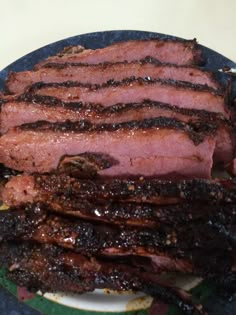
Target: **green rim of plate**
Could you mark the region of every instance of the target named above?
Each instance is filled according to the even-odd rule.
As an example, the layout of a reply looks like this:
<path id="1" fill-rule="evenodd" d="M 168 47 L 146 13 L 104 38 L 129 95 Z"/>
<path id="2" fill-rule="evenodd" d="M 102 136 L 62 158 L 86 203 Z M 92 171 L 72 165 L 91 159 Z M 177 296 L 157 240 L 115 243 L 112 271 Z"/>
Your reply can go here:
<path id="1" fill-rule="evenodd" d="M 24 301 L 27 305 L 41 312 L 46 315 L 63 315 L 67 314 L 72 315 L 89 315 L 93 314 L 106 315 L 148 315 L 147 309 L 141 310 L 130 311 L 116 312 L 104 312 L 87 310 L 83 310 L 77 309 L 54 302 L 43 297 L 39 295 L 35 295 L 32 299 Z M 190 291 L 192 295 L 192 300 L 197 301 L 204 302 L 214 291 L 215 287 L 210 282 L 204 281 L 192 289 Z M 6 269 L 0 268 L 0 285 L 10 292 L 13 295 L 17 297 L 17 287 L 14 283 L 7 279 L 6 273 Z M 177 315 L 181 314 L 177 308 L 173 306 L 170 306 L 167 315 Z"/>

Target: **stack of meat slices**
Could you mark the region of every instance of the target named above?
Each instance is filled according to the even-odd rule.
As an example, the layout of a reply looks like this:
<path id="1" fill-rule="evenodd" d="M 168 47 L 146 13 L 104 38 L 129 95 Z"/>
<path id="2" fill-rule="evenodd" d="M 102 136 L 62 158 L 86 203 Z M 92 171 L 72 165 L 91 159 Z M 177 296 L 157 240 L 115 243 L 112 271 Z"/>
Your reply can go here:
<path id="1" fill-rule="evenodd" d="M 3 174 L 14 173 L 2 189 L 1 198 L 10 209 L 0 214 L 0 263 L 8 268 L 8 276 L 18 284 L 32 290 L 51 291 L 85 292 L 104 287 L 119 290 L 141 290 L 167 303 L 174 304 L 187 314 L 205 314 L 201 305 L 191 302 L 189 295 L 160 278 L 164 272 L 191 274 L 211 280 L 231 294 L 235 294 L 235 241 L 236 185 L 233 179 L 211 179 L 212 167 L 224 169 L 232 161 L 234 153 L 234 139 L 230 110 L 225 101 L 225 89 L 215 78 L 213 73 L 200 68 L 203 62 L 198 44 L 194 41 L 155 39 L 118 43 L 102 49 L 90 50 L 80 47 L 71 47 L 35 66 L 35 70 L 10 74 L 6 83 L 6 90 L 1 101 L 1 118 L 0 159 Z"/>

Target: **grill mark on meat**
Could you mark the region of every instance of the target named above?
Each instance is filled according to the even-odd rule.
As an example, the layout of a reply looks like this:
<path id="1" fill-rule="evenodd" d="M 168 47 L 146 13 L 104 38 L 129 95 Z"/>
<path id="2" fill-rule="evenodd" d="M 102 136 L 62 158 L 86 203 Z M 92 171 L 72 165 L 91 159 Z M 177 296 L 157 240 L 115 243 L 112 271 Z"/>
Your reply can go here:
<path id="1" fill-rule="evenodd" d="M 162 62 L 168 62 L 173 64 L 186 65 L 196 64 L 200 65 L 204 64 L 201 51 L 196 40 L 186 40 L 154 39 L 150 39 L 146 40 L 131 40 L 124 42 L 118 42 L 104 48 L 95 50 L 87 49 L 78 53 L 67 54 L 59 56 L 52 56 L 36 65 L 35 68 L 38 69 L 49 62 L 55 62 L 59 63 L 70 62 L 75 62 L 95 64 L 106 62 L 128 61 L 139 60 L 149 56 L 159 60 Z"/>
<path id="2" fill-rule="evenodd" d="M 81 293 L 94 290 L 96 288 L 106 288 L 118 290 L 129 290 L 149 292 L 155 298 L 161 299 L 168 304 L 172 303 L 177 306 L 187 314 L 204 315 L 205 313 L 201 306 L 193 303 L 190 299 L 190 296 L 183 291 L 172 286 L 165 279 L 165 282 L 157 275 L 150 277 L 149 273 L 140 270 L 136 267 L 129 266 L 119 263 L 108 262 L 100 259 L 90 258 L 68 251 L 63 251 L 57 247 L 49 246 L 37 246 L 25 243 L 21 245 L 12 243 L 1 245 L 0 250 L 8 260 L 7 264 L 9 269 L 8 274 L 9 278 L 21 286 L 25 286 L 35 293 L 39 289 L 44 292 L 54 292 L 63 287 L 66 292 L 77 292 Z"/>
<path id="3" fill-rule="evenodd" d="M 32 202 L 38 198 L 43 198 L 43 201 L 48 200 L 52 200 L 55 196 L 68 198 L 69 200 L 75 197 L 83 203 L 86 200 L 92 203 L 96 202 L 103 204 L 107 202 L 126 202 L 143 203 L 159 205 L 164 205 L 182 203 L 200 203 L 208 205 L 229 204 L 234 204 L 236 201 L 236 185 L 234 180 L 209 180 L 197 179 L 177 181 L 150 179 L 128 180 L 114 179 L 98 180 L 84 180 L 63 175 L 36 175 L 32 176 L 23 175 L 12 177 L 7 183 L 2 193 L 4 203 L 11 206 Z"/>
<path id="4" fill-rule="evenodd" d="M 232 243 L 230 238 L 224 234 L 220 233 L 207 222 L 179 225 L 175 228 L 170 226 L 166 226 L 159 229 L 154 229 L 127 227 L 113 227 L 103 224 L 96 225 L 76 219 L 70 219 L 54 215 L 49 213 L 46 206 L 41 204 L 34 204 L 19 209 L 12 209 L 5 211 L 0 214 L 0 237 L 1 241 L 23 240 L 28 241 L 34 241 L 38 243 L 56 245 L 84 254 L 108 255 L 109 256 L 115 255 L 134 254 L 143 256 L 158 255 L 161 253 L 172 257 L 189 259 L 192 263 L 193 256 L 189 255 L 189 251 L 204 249 L 230 251 L 235 248 L 235 243 Z M 217 223 L 227 230 L 229 235 L 233 235 L 234 231 L 229 227 L 220 222 Z"/>
<path id="5" fill-rule="evenodd" d="M 42 68 L 36 71 L 11 72 L 8 77 L 6 83 L 6 90 L 11 93 L 23 93 L 27 86 L 29 86 L 36 82 L 41 81 L 46 83 L 53 82 L 61 82 L 69 80 L 74 81 L 79 81 L 83 83 L 98 84 L 106 83 L 108 81 L 112 79 L 118 81 L 131 76 L 138 77 L 149 77 L 153 79 L 157 78 L 164 79 L 170 79 L 191 82 L 197 84 L 205 84 L 215 89 L 223 88 L 212 72 L 192 66 L 181 66 L 170 64 L 163 64 L 152 58 L 146 58 L 143 60 L 139 60 L 130 62 L 106 63 L 96 65 L 92 65 L 77 63 L 67 63 L 63 64 L 51 63 L 47 64 Z"/>

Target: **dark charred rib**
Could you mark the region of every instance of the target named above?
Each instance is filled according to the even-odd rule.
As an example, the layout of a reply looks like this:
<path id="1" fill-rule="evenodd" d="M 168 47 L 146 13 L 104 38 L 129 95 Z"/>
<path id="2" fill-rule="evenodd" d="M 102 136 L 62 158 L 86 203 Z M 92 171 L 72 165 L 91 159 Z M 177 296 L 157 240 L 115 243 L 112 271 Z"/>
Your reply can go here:
<path id="1" fill-rule="evenodd" d="M 17 240 L 34 241 L 44 244 L 51 244 L 74 250 L 74 251 L 87 254 L 106 255 L 122 254 L 126 253 L 146 256 L 157 255 L 161 253 L 169 255 L 176 258 L 182 257 L 193 263 L 195 259 L 188 253 L 192 250 L 209 250 L 223 251 L 227 250 L 231 252 L 234 245 L 228 239 L 230 234 L 235 235 L 235 217 L 233 227 L 219 223 L 222 227 L 228 231 L 228 235 L 219 233 L 206 222 L 184 224 L 180 224 L 175 228 L 170 226 L 160 227 L 160 229 L 154 229 L 127 227 L 123 228 L 101 224 L 97 225 L 82 221 L 78 219 L 70 219 L 52 214 L 48 211 L 47 206 L 38 203 L 18 209 L 12 209 L 4 211 L 0 216 L 0 237 L 1 241 Z"/>
<path id="2" fill-rule="evenodd" d="M 63 202 L 58 204 L 56 202 L 55 211 L 52 206 L 55 204 L 48 203 L 50 211 L 59 213 L 63 215 L 67 215 L 84 218 L 89 220 L 93 220 L 111 224 L 121 224 L 137 226 L 158 227 L 161 229 L 165 226 L 176 228 L 180 225 L 196 222 L 197 225 L 200 222 L 205 222 L 219 233 L 224 235 L 234 247 L 236 243 L 235 239 L 236 235 L 235 227 L 236 223 L 236 205 L 219 206 L 209 207 L 209 206 L 184 204 L 180 205 L 158 207 L 146 204 L 114 203 L 116 204 L 93 205 L 85 201 L 83 205 L 81 201 L 78 206 L 73 209 L 69 208 L 63 207 Z M 229 233 L 229 226 L 232 231 L 234 226 L 234 233 Z"/>
<path id="3" fill-rule="evenodd" d="M 225 229 L 221 231 L 225 224 L 233 224 L 236 213 L 236 205 L 206 206 L 199 204 L 191 204 L 185 203 L 177 205 L 161 206 L 156 206 L 148 204 L 124 203 L 113 203 L 107 202 L 98 204 L 92 203 L 86 200 L 77 199 L 75 195 L 72 199 L 65 196 L 53 196 L 40 201 L 43 202 L 48 205 L 50 211 L 74 217 L 78 217 L 93 221 L 98 221 L 111 224 L 121 224 L 137 226 L 157 227 L 161 228 L 163 224 L 174 227 L 180 224 L 184 224 L 194 222 L 200 222 L 205 221 L 219 230 L 219 232 L 226 233 Z M 35 202 L 39 201 L 35 198 Z"/>
<path id="4" fill-rule="evenodd" d="M 194 222 L 207 222 L 222 232 L 225 232 L 224 225 L 235 224 L 236 208 L 235 204 L 229 205 L 204 205 L 199 202 L 193 204 L 186 202 L 175 205 L 159 206 L 146 203 L 134 203 L 105 201 L 96 202 L 96 200 L 88 200 L 74 194 L 66 194 L 52 193 L 48 194 L 45 190 L 40 187 L 35 187 L 35 193 L 33 200 L 27 199 L 27 191 L 24 191 L 22 195 L 24 200 L 17 200 L 13 203 L 18 206 L 25 202 L 41 202 L 48 206 L 49 211 L 59 213 L 63 215 L 82 218 L 88 220 L 102 222 L 110 224 L 155 227 L 162 227 L 162 225 L 175 227 L 179 224 L 184 224 Z M 4 200 L 11 205 L 12 200 Z M 5 196 L 6 199 L 6 191 Z"/>
<path id="5" fill-rule="evenodd" d="M 172 286 L 167 282 L 163 282 L 159 276 L 151 276 L 147 272 L 142 272 L 137 268 L 117 263 L 111 263 L 93 258 L 89 258 L 69 251 L 64 251 L 56 247 L 48 246 L 37 246 L 29 244 L 12 244 L 1 244 L 0 251 L 3 257 L 7 257 L 8 277 L 19 285 L 25 287 L 34 292 L 40 290 L 43 292 L 57 292 L 59 288 L 64 291 L 68 292 L 81 293 L 92 291 L 96 288 L 107 288 L 121 291 L 126 290 L 143 291 L 169 304 L 173 304 L 187 315 L 202 315 L 206 314 L 200 304 L 193 304 L 190 298 L 190 295 L 183 291 Z M 4 263 L 6 266 L 6 258 Z"/>
<path id="6" fill-rule="evenodd" d="M 167 62 L 181 65 L 204 64 L 201 52 L 196 40 L 185 41 L 181 40 L 157 39 L 150 39 L 148 40 L 131 40 L 124 42 L 119 42 L 101 49 L 91 50 L 90 49 L 84 50 L 80 50 L 76 53 L 70 53 L 70 54 L 62 52 L 62 54 L 50 57 L 37 65 L 36 66 L 37 69 L 43 66 L 49 62 L 55 62 L 59 63 L 70 62 L 75 62 L 95 64 L 106 62 L 115 62 L 127 60 L 128 61 L 139 60 L 144 58 L 150 56 L 163 62 Z"/>
<path id="7" fill-rule="evenodd" d="M 35 187 L 42 189 L 50 193 L 64 193 L 68 196 L 75 195 L 83 197 L 83 199 L 86 195 L 88 200 L 111 200 L 145 202 L 157 204 L 176 203 L 183 201 L 198 201 L 208 203 L 231 203 L 236 201 L 236 183 L 232 180 L 213 181 L 196 179 L 183 181 L 154 180 L 141 179 L 136 181 L 128 180 L 121 180 L 115 179 L 111 180 L 85 181 L 80 180 L 66 176 L 64 177 L 56 176 L 42 176 L 36 175 L 33 180 Z M 23 178 L 24 183 L 24 177 L 18 177 L 19 184 Z"/>
<path id="8" fill-rule="evenodd" d="M 34 200 L 40 200 L 43 202 L 47 200 L 52 201 L 56 198 L 65 198 L 70 201 L 75 197 L 79 203 L 80 199 L 82 203 L 86 200 L 92 203 L 95 201 L 102 204 L 109 202 L 127 202 L 142 203 L 162 205 L 182 203 L 187 202 L 191 203 L 194 202 L 208 205 L 227 204 L 236 204 L 236 184 L 234 180 L 202 180 L 198 179 L 178 181 L 158 180 L 154 179 L 124 180 L 117 179 L 105 180 L 98 179 L 96 180 L 81 180 L 67 176 L 51 175 L 42 175 L 28 176 L 24 175 L 11 178 L 5 187 L 2 193 L 3 200 L 6 204 L 11 206 L 25 203 L 34 202 Z"/>
<path id="9" fill-rule="evenodd" d="M 46 83 L 53 82 L 61 82 L 69 80 L 74 81 L 79 81 L 83 83 L 98 84 L 104 83 L 112 79 L 117 81 L 131 76 L 138 77 L 148 77 L 154 79 L 158 78 L 163 79 L 172 79 L 195 83 L 196 84 L 205 84 L 215 89 L 219 89 L 221 87 L 212 72 L 200 69 L 201 68 L 190 66 L 181 66 L 170 64 L 165 64 L 161 63 L 155 59 L 146 57 L 145 59 L 130 62 L 124 61 L 125 62 L 109 63 L 110 62 L 95 65 L 91 65 L 78 63 L 67 63 L 63 64 L 57 63 L 51 63 L 47 64 L 41 69 L 34 71 L 25 71 L 16 73 L 12 72 L 9 76 L 6 83 L 6 89 L 11 93 L 18 94 L 23 93 L 27 86 L 29 86 L 36 82 L 43 81 Z"/>

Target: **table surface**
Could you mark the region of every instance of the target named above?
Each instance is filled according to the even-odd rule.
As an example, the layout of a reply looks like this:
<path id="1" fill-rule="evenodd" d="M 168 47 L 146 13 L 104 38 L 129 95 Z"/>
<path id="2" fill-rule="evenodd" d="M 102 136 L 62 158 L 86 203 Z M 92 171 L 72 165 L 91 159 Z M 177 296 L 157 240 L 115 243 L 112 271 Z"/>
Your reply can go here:
<path id="1" fill-rule="evenodd" d="M 197 38 L 200 43 L 224 55 L 230 59 L 236 62 L 236 27 L 235 20 L 236 0 L 227 0 L 223 1 L 217 0 L 147 0 L 143 1 L 139 0 L 56 0 L 0 0 L 0 10 L 1 14 L 0 23 L 1 34 L 0 69 L 2 69 L 15 60 L 36 49 L 55 41 L 75 35 L 98 31 L 111 30 L 139 30 L 150 31 L 178 36 L 186 39 Z M 16 298 L 12 297 L 0 288 L 0 315 L 21 315 L 40 314 L 17 302 Z M 213 314 L 223 314 L 224 302 L 215 297 Z M 223 315 L 233 315 L 235 308 L 235 303 L 225 311 Z"/>

